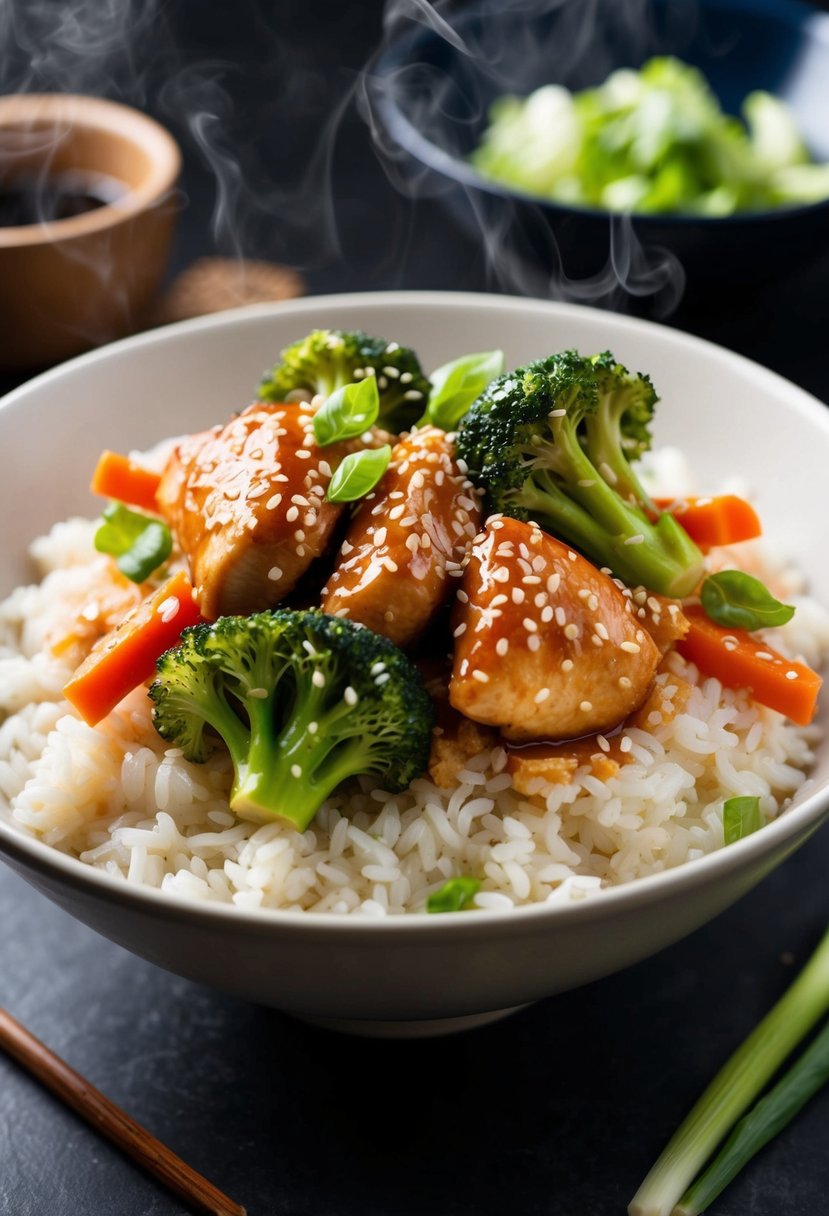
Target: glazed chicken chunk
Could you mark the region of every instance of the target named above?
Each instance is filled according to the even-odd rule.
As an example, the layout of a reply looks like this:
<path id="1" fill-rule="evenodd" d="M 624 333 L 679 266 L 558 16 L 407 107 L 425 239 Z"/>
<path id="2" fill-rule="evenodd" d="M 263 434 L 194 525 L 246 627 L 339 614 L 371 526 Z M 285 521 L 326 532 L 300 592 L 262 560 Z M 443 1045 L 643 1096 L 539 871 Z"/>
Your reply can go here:
<path id="1" fill-rule="evenodd" d="M 313 407 L 307 402 L 288 404 L 254 403 L 223 426 L 187 438 L 177 445 L 165 469 L 157 498 L 161 512 L 169 522 L 188 561 L 202 614 L 210 620 L 225 614 L 249 614 L 275 605 L 291 590 L 316 557 L 323 553 L 344 507 L 327 501 L 326 494 L 333 470 L 348 452 L 364 445 L 362 439 L 317 447 L 312 427 Z"/>
<path id="2" fill-rule="evenodd" d="M 458 595 L 453 672 L 450 683 L 450 703 L 476 722 L 499 726 L 506 737 L 516 741 L 571 738 L 615 728 L 646 699 L 660 660 L 659 649 L 634 613 L 632 601 L 610 577 L 536 525 L 494 515 L 475 540 Z"/>
<path id="3" fill-rule="evenodd" d="M 479 494 L 457 466 L 452 442 L 441 429 L 430 426 L 414 431 L 396 443 L 388 469 L 374 493 L 362 502 L 350 525 L 334 570 L 323 593 L 322 608 L 327 613 L 349 617 L 404 647 L 415 640 L 451 594 L 453 577 L 459 577 L 471 542 L 479 526 L 481 515 Z"/>

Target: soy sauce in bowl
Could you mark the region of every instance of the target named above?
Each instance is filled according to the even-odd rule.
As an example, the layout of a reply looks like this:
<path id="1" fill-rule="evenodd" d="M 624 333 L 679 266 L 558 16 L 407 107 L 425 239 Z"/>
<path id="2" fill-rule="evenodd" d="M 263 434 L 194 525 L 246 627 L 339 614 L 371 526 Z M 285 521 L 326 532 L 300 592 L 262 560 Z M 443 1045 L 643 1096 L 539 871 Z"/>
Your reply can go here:
<path id="1" fill-rule="evenodd" d="M 114 203 L 127 193 L 126 185 L 114 178 L 101 174 L 68 171 L 49 175 L 18 175 L 0 180 L 0 228 L 26 226 L 53 222 L 71 218 Z"/>

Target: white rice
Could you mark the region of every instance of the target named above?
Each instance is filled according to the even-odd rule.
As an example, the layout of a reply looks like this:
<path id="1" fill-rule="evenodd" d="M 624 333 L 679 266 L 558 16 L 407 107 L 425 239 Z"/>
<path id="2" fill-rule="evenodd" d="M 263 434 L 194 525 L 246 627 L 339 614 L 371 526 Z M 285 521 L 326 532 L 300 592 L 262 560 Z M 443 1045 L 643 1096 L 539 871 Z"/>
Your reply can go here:
<path id="1" fill-rule="evenodd" d="M 483 879 L 476 907 L 506 909 L 536 901 L 567 902 L 593 896 L 603 888 L 671 868 L 723 846 L 722 801 L 736 795 L 756 795 L 768 820 L 783 812 L 807 778 L 817 728 L 799 728 L 673 656 L 663 682 L 680 673 L 695 686 L 681 713 L 649 730 L 628 729 L 632 759 L 604 782 L 582 766 L 569 784 L 549 785 L 539 780 L 531 798 L 514 790 L 501 747 L 470 759 L 454 789 L 442 790 L 424 776 L 402 794 L 390 795 L 361 778 L 327 801 L 305 834 L 280 823 L 256 824 L 238 821 L 228 810 L 230 759 L 220 751 L 204 765 L 191 764 L 154 733 L 145 687 L 137 688 L 100 726 L 91 729 L 76 717 L 59 692 L 78 657 L 56 658 L 47 640 L 70 629 L 80 606 L 95 598 L 103 567 L 91 544 L 93 523 L 70 520 L 36 543 L 33 557 L 46 575 L 40 584 L 18 589 L 0 606 L 0 813 L 22 831 L 131 883 L 147 884 L 184 897 L 239 905 L 380 917 L 424 909 L 427 896 L 455 874 L 471 874 Z M 775 633 L 774 644 L 818 664 L 829 651 L 829 616 L 820 606 L 800 595 L 793 624 Z M 792 576 L 778 573 L 794 591 Z"/>

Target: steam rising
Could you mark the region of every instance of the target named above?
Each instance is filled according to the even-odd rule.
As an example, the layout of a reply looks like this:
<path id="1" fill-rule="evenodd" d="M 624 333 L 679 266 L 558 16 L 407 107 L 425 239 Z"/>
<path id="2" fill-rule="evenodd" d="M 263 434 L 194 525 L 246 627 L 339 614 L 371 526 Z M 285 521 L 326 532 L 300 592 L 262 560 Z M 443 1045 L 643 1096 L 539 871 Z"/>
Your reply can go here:
<path id="1" fill-rule="evenodd" d="M 483 188 L 473 169 L 460 166 L 476 142 L 494 98 L 507 91 L 525 95 L 541 84 L 562 82 L 575 89 L 598 82 L 623 61 L 633 62 L 655 52 L 652 0 L 479 0 L 470 11 L 442 0 L 389 0 L 385 13 L 383 47 L 361 83 L 360 106 L 390 181 L 409 197 L 441 196 L 469 224 L 473 218 L 484 256 L 487 285 L 506 291 L 626 310 L 647 299 L 650 313 L 663 318 L 673 312 L 682 296 L 686 277 L 677 256 L 665 248 L 643 245 L 629 216 L 612 216 L 602 226 L 602 242 L 607 255 L 605 265 L 587 270 L 567 264 L 543 207 Z M 696 30 L 696 4 L 663 5 L 670 43 L 679 45 Z"/>
<path id="2" fill-rule="evenodd" d="M 485 205 L 479 191 L 450 187 L 448 180 L 404 153 L 379 113 L 382 100 L 398 103 L 419 133 L 444 132 L 448 152 L 468 151 L 494 95 L 511 90 L 527 91 L 546 80 L 564 79 L 575 87 L 595 81 L 617 64 L 620 44 L 633 55 L 650 51 L 644 32 L 651 27 L 650 0 L 482 0 L 479 22 L 462 21 L 463 8 L 442 0 L 387 0 L 383 15 L 381 52 L 419 31 L 428 31 L 448 52 L 443 62 L 409 62 L 378 78 L 375 60 L 344 69 L 335 19 L 325 14 L 315 48 L 292 42 L 286 14 L 268 0 L 238 0 L 199 7 L 198 23 L 217 20 L 222 58 L 195 58 L 178 26 L 184 6 L 157 0 L 0 0 L 0 85 L 4 92 L 76 92 L 107 96 L 153 113 L 182 142 L 191 178 L 206 175 L 213 187 L 211 229 L 217 250 L 239 257 L 264 256 L 312 272 L 346 265 L 349 258 L 361 265 L 361 286 L 379 269 L 387 286 L 419 239 L 412 202 L 438 196 L 472 216 L 485 287 L 625 309 L 637 298 L 648 301 L 651 313 L 668 316 L 682 295 L 685 275 L 670 252 L 643 246 L 626 217 L 611 220 L 604 264 L 585 272 L 568 264 L 541 209 L 506 201 L 498 208 Z M 367 173 L 340 161 L 344 125 L 355 124 L 355 104 L 368 126 L 377 156 L 395 195 L 372 162 Z M 338 19 L 347 24 L 352 48 L 355 28 L 370 30 L 377 14 L 343 6 Z M 696 4 L 667 5 L 665 20 L 691 31 Z M 540 46 L 534 28 L 539 20 L 555 20 L 556 36 Z M 387 246 L 378 250 L 371 219 L 380 209 Z M 200 189 L 193 194 L 197 206 L 208 192 Z M 590 79 L 579 79 L 589 60 Z"/>

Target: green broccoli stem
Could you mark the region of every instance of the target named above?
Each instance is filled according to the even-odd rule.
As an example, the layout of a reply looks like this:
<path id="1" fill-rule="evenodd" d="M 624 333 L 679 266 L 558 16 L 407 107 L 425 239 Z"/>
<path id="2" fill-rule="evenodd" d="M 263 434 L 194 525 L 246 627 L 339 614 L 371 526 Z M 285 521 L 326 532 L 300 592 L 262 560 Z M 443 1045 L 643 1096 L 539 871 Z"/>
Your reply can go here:
<path id="1" fill-rule="evenodd" d="M 245 819 L 268 821 L 278 817 L 290 822 L 299 832 L 306 831 L 323 801 L 345 779 L 362 770 L 367 746 L 361 737 L 355 737 L 349 746 L 347 742 L 349 731 L 342 721 L 352 715 L 352 709 L 342 700 L 330 709 L 325 706 L 331 694 L 308 679 L 300 682 L 293 710 L 281 735 L 275 740 L 275 697 L 254 700 L 248 708 L 251 722 L 250 744 L 245 761 L 237 765 L 237 776 L 230 799 L 230 808 Z"/>
<path id="2" fill-rule="evenodd" d="M 703 562 L 701 553 L 672 516 L 664 514 L 652 525 L 638 509 L 625 504 L 611 487 L 598 476 L 586 459 L 587 469 L 592 471 L 590 487 L 568 486 L 570 497 L 562 491 L 546 471 L 538 470 L 524 484 L 518 501 L 538 523 L 575 546 L 600 566 L 607 566 L 629 586 L 642 585 L 658 593 L 680 598 L 693 592 L 702 576 Z"/>
<path id="3" fill-rule="evenodd" d="M 592 463 L 599 470 L 603 465 L 610 469 L 615 479 L 614 488 L 620 496 L 634 499 L 638 507 L 655 516 L 656 510 L 650 497 L 644 489 L 620 444 L 622 433 L 621 418 L 624 411 L 624 401 L 611 401 L 595 413 L 587 416 L 584 423 L 587 434 Z"/>

